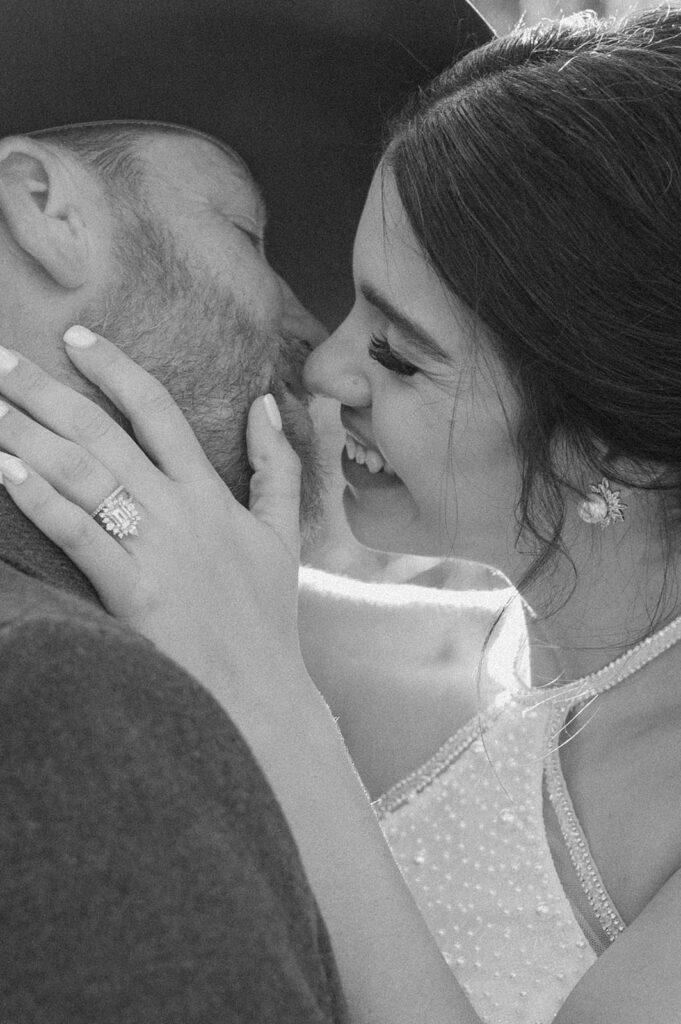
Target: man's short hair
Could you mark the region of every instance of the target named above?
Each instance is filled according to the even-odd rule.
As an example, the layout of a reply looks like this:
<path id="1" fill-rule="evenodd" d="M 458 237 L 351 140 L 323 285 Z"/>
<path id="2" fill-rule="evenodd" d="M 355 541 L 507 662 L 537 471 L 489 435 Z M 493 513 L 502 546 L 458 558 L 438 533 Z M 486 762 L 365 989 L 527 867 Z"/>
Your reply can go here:
<path id="1" fill-rule="evenodd" d="M 140 155 L 140 145 L 152 134 L 189 134 L 205 139 L 223 151 L 241 173 L 250 177 L 250 172 L 241 157 L 230 147 L 220 140 L 186 126 L 157 121 L 129 120 L 87 122 L 50 127 L 28 133 L 28 137 L 46 141 L 67 149 L 96 174 L 103 185 L 118 199 L 123 198 L 137 202 L 141 198 L 144 170 Z"/>

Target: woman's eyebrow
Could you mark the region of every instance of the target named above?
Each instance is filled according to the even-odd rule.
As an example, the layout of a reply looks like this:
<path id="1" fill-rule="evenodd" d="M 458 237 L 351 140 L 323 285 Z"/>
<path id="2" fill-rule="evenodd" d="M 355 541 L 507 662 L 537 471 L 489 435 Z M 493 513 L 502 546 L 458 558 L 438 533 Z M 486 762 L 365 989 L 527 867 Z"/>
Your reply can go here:
<path id="1" fill-rule="evenodd" d="M 406 336 L 410 344 L 428 357 L 449 365 L 451 361 L 451 357 L 433 337 L 421 327 L 404 314 L 395 308 L 389 300 L 369 284 L 360 284 L 359 291 L 363 298 L 382 313 L 400 332 Z"/>

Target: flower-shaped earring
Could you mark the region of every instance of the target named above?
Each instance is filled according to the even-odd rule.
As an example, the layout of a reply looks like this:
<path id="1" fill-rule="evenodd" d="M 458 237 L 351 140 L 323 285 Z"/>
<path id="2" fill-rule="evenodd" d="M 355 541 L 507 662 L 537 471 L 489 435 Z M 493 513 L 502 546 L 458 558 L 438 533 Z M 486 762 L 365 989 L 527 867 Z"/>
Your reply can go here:
<path id="1" fill-rule="evenodd" d="M 614 522 L 624 520 L 623 510 L 627 508 L 626 504 L 621 501 L 620 497 L 621 491 L 612 491 L 608 479 L 603 478 L 599 485 L 592 484 L 589 488 L 591 494 L 580 502 L 577 510 L 580 517 L 583 521 L 591 525 L 597 525 L 604 529 Z"/>

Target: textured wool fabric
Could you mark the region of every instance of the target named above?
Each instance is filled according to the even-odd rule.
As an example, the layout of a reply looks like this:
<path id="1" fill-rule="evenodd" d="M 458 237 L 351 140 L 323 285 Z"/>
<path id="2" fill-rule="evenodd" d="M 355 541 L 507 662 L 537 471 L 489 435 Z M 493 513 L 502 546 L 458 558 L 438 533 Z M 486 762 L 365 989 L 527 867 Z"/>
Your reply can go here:
<path id="1" fill-rule="evenodd" d="M 283 815 L 243 739 L 212 697 L 153 646 L 116 623 L 99 607 L 79 572 L 22 518 L 2 495 L 0 503 L 0 853 L 0 1020 L 5 1024 L 240 1024 L 344 1022 L 345 1011 L 329 940 Z"/>

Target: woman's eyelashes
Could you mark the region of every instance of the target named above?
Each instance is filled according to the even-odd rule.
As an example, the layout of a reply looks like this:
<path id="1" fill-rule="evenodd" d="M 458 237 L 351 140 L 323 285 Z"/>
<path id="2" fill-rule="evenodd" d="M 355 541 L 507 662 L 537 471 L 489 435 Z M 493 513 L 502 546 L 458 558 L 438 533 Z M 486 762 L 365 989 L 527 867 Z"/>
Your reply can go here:
<path id="1" fill-rule="evenodd" d="M 411 376 L 419 372 L 418 368 L 409 362 L 396 355 L 385 337 L 381 335 L 372 334 L 369 345 L 369 356 L 385 368 L 394 373 L 400 376 L 406 377 Z"/>

